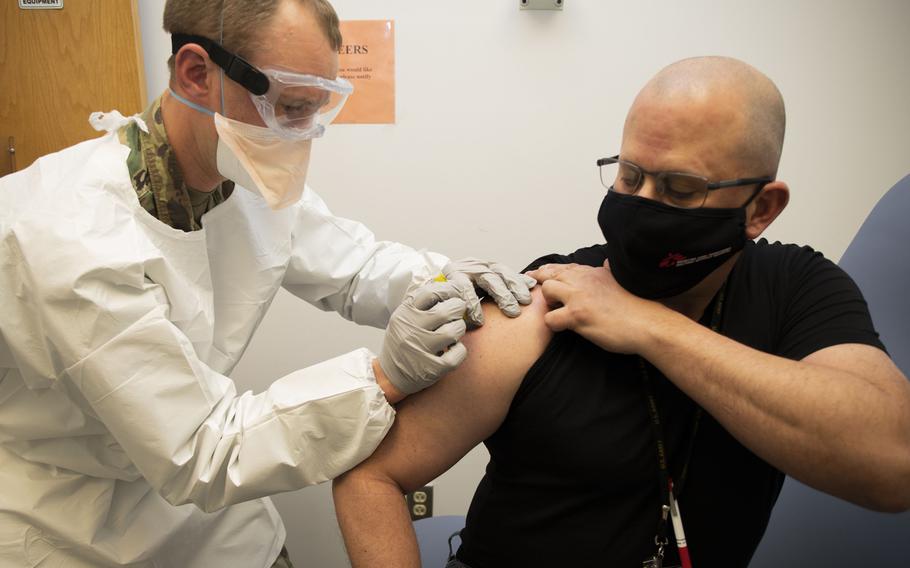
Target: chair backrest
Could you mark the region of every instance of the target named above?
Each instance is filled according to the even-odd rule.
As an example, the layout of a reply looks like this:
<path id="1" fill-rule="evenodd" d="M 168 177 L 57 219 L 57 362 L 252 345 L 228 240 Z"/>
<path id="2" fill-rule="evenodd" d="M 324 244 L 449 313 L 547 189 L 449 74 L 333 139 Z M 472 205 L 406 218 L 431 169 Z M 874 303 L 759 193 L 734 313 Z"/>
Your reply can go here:
<path id="1" fill-rule="evenodd" d="M 827 568 L 843 568 L 907 565 L 907 554 L 898 543 L 906 543 L 910 532 L 910 512 L 894 515 L 872 512 L 819 492 L 788 477 L 773 513 L 768 530 L 751 564 L 751 568 L 767 568 L 787 566 L 823 566 Z M 910 174 L 884 195 L 867 218 L 841 259 L 840 266 L 853 277 L 867 301 L 875 326 L 892 358 L 905 374 L 910 376 L 910 210 Z"/>
<path id="2" fill-rule="evenodd" d="M 910 376 L 910 175 L 907 175 L 884 195 L 867 218 L 841 259 L 839 264 L 858 284 L 868 304 L 875 326 L 892 358 L 905 374 Z"/>
<path id="3" fill-rule="evenodd" d="M 465 526 L 465 517 L 457 515 L 424 518 L 414 522 L 414 527 L 420 551 L 421 565 L 425 568 L 443 568 L 446 564 L 449 553 L 449 538 Z M 456 536 L 452 541 L 452 550 L 456 552 L 460 542 L 460 538 Z"/>

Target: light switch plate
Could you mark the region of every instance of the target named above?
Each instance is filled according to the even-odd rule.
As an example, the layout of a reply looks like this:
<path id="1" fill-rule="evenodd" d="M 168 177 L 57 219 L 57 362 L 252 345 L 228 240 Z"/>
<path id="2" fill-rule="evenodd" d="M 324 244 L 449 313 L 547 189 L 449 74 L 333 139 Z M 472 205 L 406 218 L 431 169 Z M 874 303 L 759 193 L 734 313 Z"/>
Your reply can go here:
<path id="1" fill-rule="evenodd" d="M 563 10 L 564 0 L 519 0 L 520 10 L 552 10 L 559 11 Z"/>

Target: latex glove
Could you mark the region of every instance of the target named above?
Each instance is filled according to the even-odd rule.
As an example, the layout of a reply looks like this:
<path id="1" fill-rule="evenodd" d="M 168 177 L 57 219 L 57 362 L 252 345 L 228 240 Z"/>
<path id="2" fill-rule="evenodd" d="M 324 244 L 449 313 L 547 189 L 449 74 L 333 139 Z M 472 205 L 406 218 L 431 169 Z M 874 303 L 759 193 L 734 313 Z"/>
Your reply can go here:
<path id="1" fill-rule="evenodd" d="M 517 272 L 502 264 L 470 258 L 451 261 L 443 267 L 443 273 L 447 280 L 458 287 L 467 305 L 466 318 L 470 324 L 478 326 L 483 324 L 483 314 L 475 287 L 482 289 L 493 299 L 505 315 L 516 318 L 522 312 L 518 304 L 527 305 L 531 303 L 530 289 L 538 283 L 535 279 Z"/>
<path id="2" fill-rule="evenodd" d="M 573 263 L 569 263 L 567 264 L 546 264 L 542 265 L 536 269 L 527 272 L 527 275 L 535 279 L 538 283 L 543 284 L 545 281 L 557 278 L 564 272 L 578 268 L 580 265 Z"/>
<path id="3" fill-rule="evenodd" d="M 419 288 L 406 298 L 392 314 L 387 329 L 378 363 L 395 388 L 407 395 L 429 387 L 445 374 L 455 369 L 467 357 L 467 349 L 459 341 L 466 331 L 466 326 L 463 316 L 467 307 L 458 287 L 448 282 L 431 282 Z"/>

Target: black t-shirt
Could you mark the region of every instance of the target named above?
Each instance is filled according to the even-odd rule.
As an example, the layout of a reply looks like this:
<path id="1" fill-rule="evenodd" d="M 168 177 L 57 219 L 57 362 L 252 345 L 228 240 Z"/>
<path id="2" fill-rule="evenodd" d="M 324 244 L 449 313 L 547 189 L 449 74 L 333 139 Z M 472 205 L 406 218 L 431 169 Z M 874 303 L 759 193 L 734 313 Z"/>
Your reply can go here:
<path id="1" fill-rule="evenodd" d="M 571 332 L 558 333 L 522 381 L 502 426 L 485 442 L 491 459 L 472 501 L 457 558 L 474 568 L 512 566 L 637 567 L 656 550 L 653 542 L 659 514 L 659 470 L 638 357 L 609 353 Z M 797 360 L 828 346 L 845 343 L 862 343 L 882 348 L 859 289 L 841 269 L 810 248 L 750 241 L 730 275 L 721 325 L 722 334 L 759 350 Z M 679 500 L 692 562 L 700 568 L 747 566 L 762 536 L 785 476 L 740 444 L 707 413 L 701 419 L 688 468 L 688 477 Z M 678 479 L 697 406 L 652 366 L 648 367 L 664 429 L 671 475 Z M 606 244 L 578 250 L 569 256 L 552 255 L 536 260 L 529 269 L 547 263 L 576 263 L 600 267 L 606 257 Z M 664 564 L 678 563 L 671 526 Z"/>

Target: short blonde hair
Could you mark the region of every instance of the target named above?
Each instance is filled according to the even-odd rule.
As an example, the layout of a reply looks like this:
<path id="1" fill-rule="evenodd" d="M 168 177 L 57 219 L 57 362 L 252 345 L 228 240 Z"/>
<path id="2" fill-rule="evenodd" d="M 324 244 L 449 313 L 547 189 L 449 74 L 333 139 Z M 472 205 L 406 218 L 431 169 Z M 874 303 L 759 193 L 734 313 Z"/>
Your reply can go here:
<path id="1" fill-rule="evenodd" d="M 332 5 L 326 0 L 167 0 L 164 10 L 163 27 L 168 34 L 186 34 L 202 36 L 222 44 L 226 49 L 247 59 L 262 43 L 259 33 L 275 14 L 282 1 L 296 1 L 310 7 L 333 50 L 338 51 L 342 43 L 338 17 Z M 168 61 L 169 70 L 173 73 L 175 56 L 171 55 Z"/>

